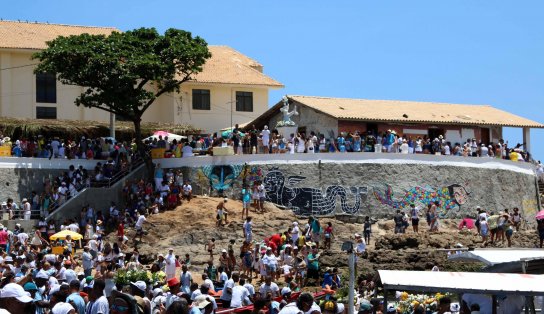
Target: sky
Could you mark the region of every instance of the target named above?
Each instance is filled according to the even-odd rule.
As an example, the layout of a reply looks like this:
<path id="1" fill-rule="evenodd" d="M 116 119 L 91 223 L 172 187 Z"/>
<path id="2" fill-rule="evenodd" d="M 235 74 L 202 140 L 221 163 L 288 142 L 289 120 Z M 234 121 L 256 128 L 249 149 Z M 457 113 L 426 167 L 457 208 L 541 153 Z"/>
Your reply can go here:
<path id="1" fill-rule="evenodd" d="M 3 2 L 0 17 L 6 20 L 23 20 L 54 23 L 115 27 L 123 31 L 141 27 L 154 27 L 162 32 L 169 28 L 183 29 L 203 38 L 211 45 L 227 45 L 257 60 L 264 65 L 265 73 L 284 84 L 286 88 L 270 92 L 270 104 L 278 102 L 284 94 L 354 98 L 424 101 L 469 104 L 487 104 L 544 124 L 544 1 L 538 0 L 517 1 L 429 0 L 365 1 L 361 0 L 311 1 L 301 0 L 251 1 L 247 0 L 197 1 L 170 0 L 166 1 L 115 0 L 71 1 L 20 1 Z M 532 154 L 538 159 L 544 159 L 544 130 L 531 130 Z M 503 135 L 511 144 L 522 142 L 522 130 L 517 128 L 507 128 Z"/>

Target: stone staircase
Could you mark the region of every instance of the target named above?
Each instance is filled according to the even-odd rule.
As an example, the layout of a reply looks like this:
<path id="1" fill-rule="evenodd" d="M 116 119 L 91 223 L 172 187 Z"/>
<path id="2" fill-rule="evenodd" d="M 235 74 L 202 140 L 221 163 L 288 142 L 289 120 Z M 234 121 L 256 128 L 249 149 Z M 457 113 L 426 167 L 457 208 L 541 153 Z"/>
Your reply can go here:
<path id="1" fill-rule="evenodd" d="M 118 204 L 122 204 L 122 189 L 126 181 L 136 178 L 143 178 L 146 174 L 147 167 L 143 162 L 134 166 L 130 172 L 125 173 L 121 176 L 116 177 L 115 181 L 110 181 L 107 185 L 93 186 L 81 190 L 77 195 L 71 198 L 45 218 L 47 221 L 54 220 L 58 223 L 67 219 L 75 218 L 78 222 L 81 210 L 84 206 L 92 206 L 97 211 L 107 211 L 112 201 Z"/>

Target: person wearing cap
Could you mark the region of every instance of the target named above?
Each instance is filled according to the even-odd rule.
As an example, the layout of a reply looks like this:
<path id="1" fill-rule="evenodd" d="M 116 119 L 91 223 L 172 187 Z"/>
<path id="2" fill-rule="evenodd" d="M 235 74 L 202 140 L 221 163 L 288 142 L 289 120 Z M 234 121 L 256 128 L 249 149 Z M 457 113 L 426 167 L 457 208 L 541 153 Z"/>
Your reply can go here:
<path id="1" fill-rule="evenodd" d="M 175 301 L 180 299 L 178 295 L 180 292 L 180 281 L 175 277 L 167 281 L 167 286 L 168 284 L 169 291 L 166 296 L 166 300 L 165 305 L 166 309 Z"/>
<path id="2" fill-rule="evenodd" d="M 70 293 L 66 299 L 67 304 L 68 303 L 72 303 L 76 309 L 78 313 L 85 313 L 85 302 L 84 300 L 81 296 L 79 292 L 80 290 L 80 281 L 76 279 L 74 279 L 69 282 L 70 288 Z"/>
<path id="3" fill-rule="evenodd" d="M 151 309 L 151 304 L 149 300 L 146 296 L 147 284 L 143 281 L 137 281 L 135 282 L 131 282 L 130 285 L 131 290 L 131 294 L 134 298 L 136 301 L 137 305 L 142 311 L 142 313 L 150 313 Z"/>
<path id="4" fill-rule="evenodd" d="M 31 297 L 29 292 L 25 291 L 23 287 L 15 283 L 9 283 L 0 290 L 0 308 L 8 311 L 8 313 L 35 313 L 35 307 L 33 303 L 33 298 Z"/>

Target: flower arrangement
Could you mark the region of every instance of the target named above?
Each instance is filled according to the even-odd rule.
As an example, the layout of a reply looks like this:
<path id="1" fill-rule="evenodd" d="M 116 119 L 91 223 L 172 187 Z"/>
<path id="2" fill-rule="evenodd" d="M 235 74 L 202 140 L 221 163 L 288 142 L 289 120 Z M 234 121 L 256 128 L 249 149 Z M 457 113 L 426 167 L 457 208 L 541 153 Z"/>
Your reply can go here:
<path id="1" fill-rule="evenodd" d="M 129 282 L 143 281 L 147 284 L 150 284 L 154 282 L 153 276 L 150 271 L 144 270 L 131 270 L 119 269 L 114 276 L 114 280 L 115 284 L 120 285 L 127 285 L 131 283 Z"/>
<path id="2" fill-rule="evenodd" d="M 290 120 L 288 121 L 286 121 L 281 120 L 277 122 L 276 127 L 292 126 L 296 126 L 296 123 Z"/>
<path id="3" fill-rule="evenodd" d="M 410 294 L 406 292 L 401 292 L 398 298 L 400 300 L 393 304 L 397 309 L 397 313 L 408 314 L 413 312 L 417 307 L 422 306 L 426 312 L 433 312 L 437 311 L 438 307 L 438 303 L 440 299 L 448 295 L 449 294 L 436 293 L 435 295 L 417 294 Z"/>

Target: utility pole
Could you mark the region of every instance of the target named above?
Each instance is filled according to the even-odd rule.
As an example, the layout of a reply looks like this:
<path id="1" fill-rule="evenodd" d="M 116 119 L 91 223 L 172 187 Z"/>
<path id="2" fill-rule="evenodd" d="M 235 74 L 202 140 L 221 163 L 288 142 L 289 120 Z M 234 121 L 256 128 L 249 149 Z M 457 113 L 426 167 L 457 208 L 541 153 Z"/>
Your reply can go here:
<path id="1" fill-rule="evenodd" d="M 354 296 L 355 288 L 355 255 L 353 242 L 347 241 L 342 244 L 341 250 L 348 253 L 348 266 L 349 270 L 348 303 L 347 305 L 348 309 L 348 314 L 354 314 L 354 304 L 355 294 Z"/>

